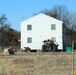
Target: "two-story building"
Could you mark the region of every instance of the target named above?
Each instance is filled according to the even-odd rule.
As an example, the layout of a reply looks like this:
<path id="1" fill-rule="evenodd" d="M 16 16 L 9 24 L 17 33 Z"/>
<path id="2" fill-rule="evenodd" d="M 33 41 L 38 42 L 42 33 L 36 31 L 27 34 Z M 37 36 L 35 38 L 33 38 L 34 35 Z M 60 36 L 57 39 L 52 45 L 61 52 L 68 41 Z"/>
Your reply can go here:
<path id="1" fill-rule="evenodd" d="M 66 45 L 65 41 L 66 39 L 66 29 L 63 24 L 63 22 L 59 20 L 49 16 L 42 13 L 39 14 L 34 16 L 28 19 L 21 22 L 21 48 L 25 49 L 23 48 L 26 47 L 30 47 L 32 49 L 41 49 L 42 47 L 43 42 L 42 41 L 47 39 L 51 39 L 52 40 L 56 43 L 59 44 L 58 49 L 62 49 L 63 51 L 63 49 Z"/>

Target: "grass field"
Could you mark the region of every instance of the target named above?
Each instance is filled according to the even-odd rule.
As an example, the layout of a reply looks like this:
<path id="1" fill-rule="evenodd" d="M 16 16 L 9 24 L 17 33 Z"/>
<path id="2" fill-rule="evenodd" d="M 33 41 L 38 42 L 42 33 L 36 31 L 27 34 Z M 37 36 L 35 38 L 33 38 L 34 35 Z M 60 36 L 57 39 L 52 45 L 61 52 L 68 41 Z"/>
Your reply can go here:
<path id="1" fill-rule="evenodd" d="M 35 54 L 30 54 L 16 55 L 2 56 L 0 56 L 0 75 L 72 75 L 72 57 L 71 53 L 67 53 L 62 52 L 58 53 L 51 53 L 37 54 L 33 53 Z M 74 55 L 74 66 L 76 69 L 76 52 Z"/>

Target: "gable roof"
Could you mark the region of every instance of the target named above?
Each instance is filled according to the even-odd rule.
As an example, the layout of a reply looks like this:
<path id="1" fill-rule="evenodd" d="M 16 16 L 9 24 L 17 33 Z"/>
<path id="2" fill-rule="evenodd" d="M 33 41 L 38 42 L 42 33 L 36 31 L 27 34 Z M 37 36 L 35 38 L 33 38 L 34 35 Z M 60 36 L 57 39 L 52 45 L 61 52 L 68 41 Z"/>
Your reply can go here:
<path id="1" fill-rule="evenodd" d="M 21 22 L 21 23 L 25 23 L 23 22 L 30 20 L 34 18 L 36 18 L 40 16 L 46 17 L 52 19 L 62 22 L 62 21 L 52 17 L 44 14 L 43 13 L 39 13 L 41 14 L 38 14 L 34 16 L 32 16 L 32 17 Z"/>

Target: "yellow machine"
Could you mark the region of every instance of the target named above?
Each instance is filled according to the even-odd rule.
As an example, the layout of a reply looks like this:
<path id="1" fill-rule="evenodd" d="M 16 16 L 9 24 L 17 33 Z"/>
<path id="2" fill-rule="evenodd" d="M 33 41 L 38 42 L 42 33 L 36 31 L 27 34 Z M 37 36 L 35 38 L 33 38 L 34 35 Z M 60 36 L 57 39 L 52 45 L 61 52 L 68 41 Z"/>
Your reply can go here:
<path id="1" fill-rule="evenodd" d="M 74 75 L 76 75 L 76 67 L 74 70 Z"/>

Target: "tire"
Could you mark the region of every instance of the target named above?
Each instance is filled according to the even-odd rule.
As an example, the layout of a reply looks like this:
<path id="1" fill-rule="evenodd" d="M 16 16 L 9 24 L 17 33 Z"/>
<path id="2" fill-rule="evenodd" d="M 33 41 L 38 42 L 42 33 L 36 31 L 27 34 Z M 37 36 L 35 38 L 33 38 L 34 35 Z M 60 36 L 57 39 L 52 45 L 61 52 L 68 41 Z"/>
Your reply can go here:
<path id="1" fill-rule="evenodd" d="M 54 43 L 53 48 L 53 52 L 56 52 L 57 51 L 57 47 Z"/>
<path id="2" fill-rule="evenodd" d="M 44 45 L 42 45 L 42 52 L 45 52 L 46 50 L 46 46 Z"/>
<path id="3" fill-rule="evenodd" d="M 14 54 L 14 51 L 12 49 L 8 49 L 9 53 L 10 54 Z"/>

